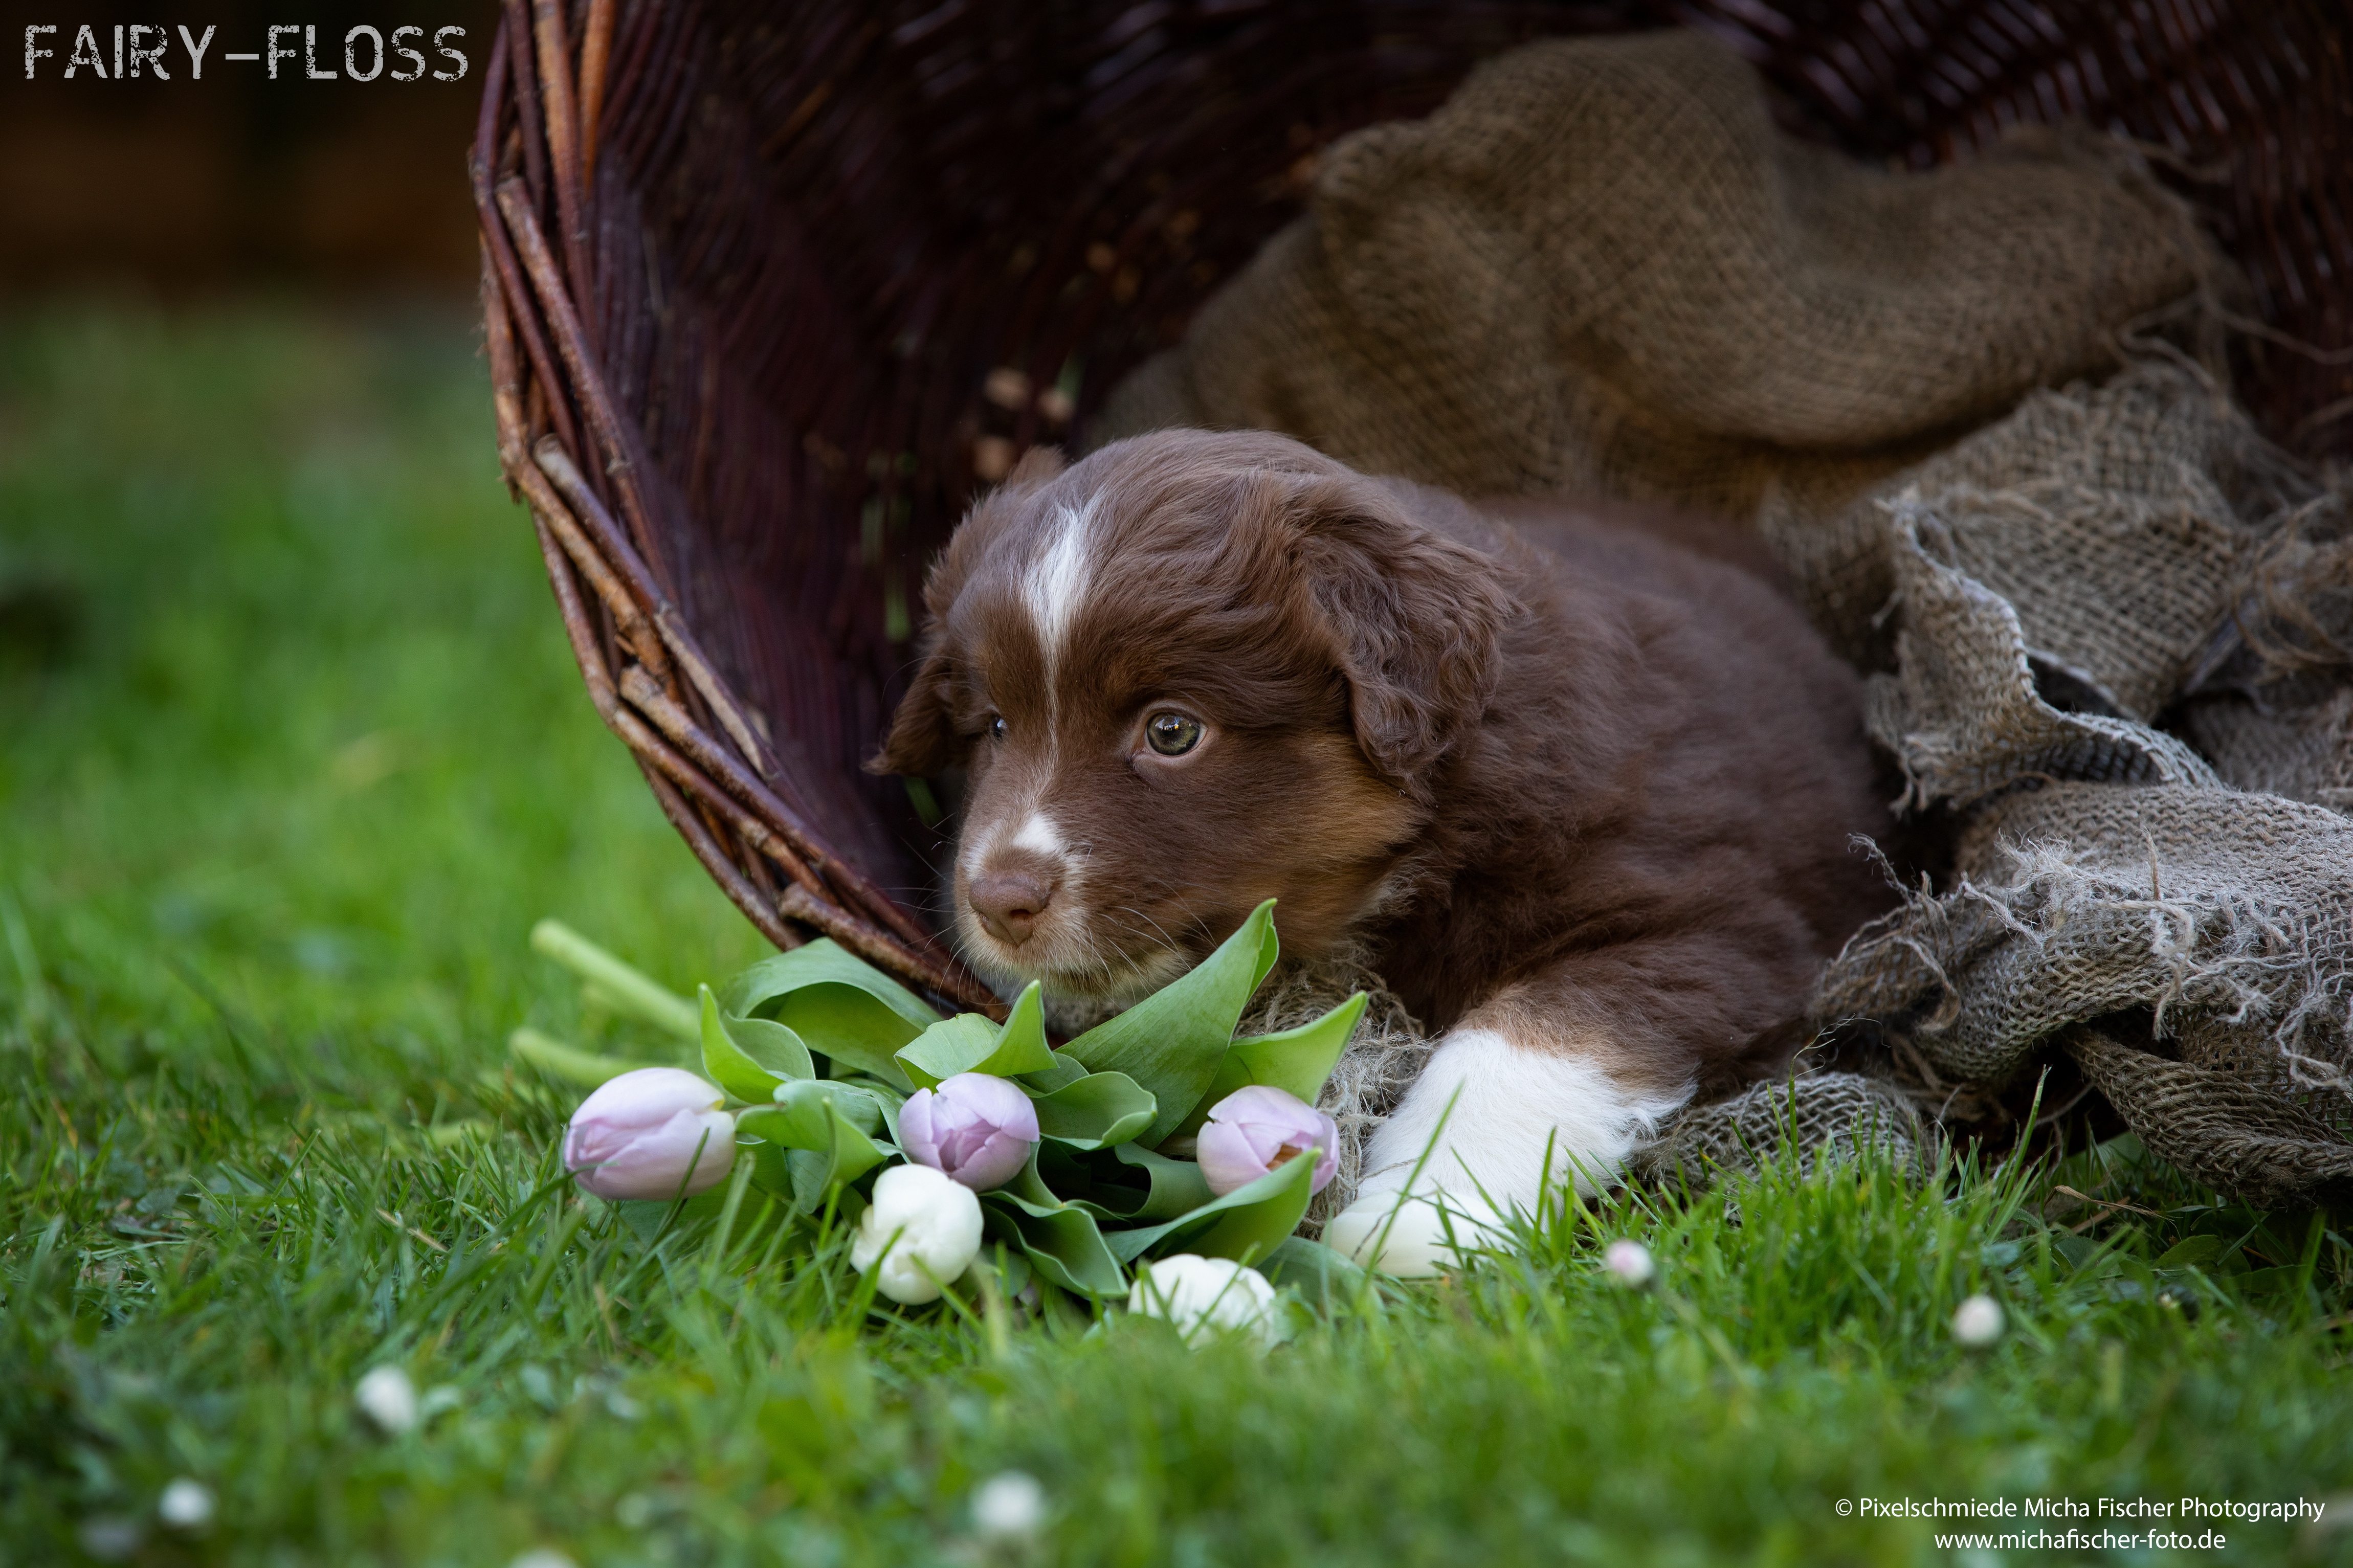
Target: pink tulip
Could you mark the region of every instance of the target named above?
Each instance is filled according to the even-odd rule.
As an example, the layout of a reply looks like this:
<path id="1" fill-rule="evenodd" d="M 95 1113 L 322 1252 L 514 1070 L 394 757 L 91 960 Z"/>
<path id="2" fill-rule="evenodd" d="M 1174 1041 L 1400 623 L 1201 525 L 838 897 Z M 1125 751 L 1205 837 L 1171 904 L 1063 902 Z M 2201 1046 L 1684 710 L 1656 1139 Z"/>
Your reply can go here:
<path id="1" fill-rule="evenodd" d="M 586 1192 L 612 1200 L 666 1200 L 704 1192 L 726 1177 L 735 1159 L 734 1119 L 722 1109 L 725 1096 L 715 1086 L 683 1069 L 655 1067 L 621 1073 L 596 1089 L 575 1113 L 565 1142 L 564 1163 Z"/>
<path id="2" fill-rule="evenodd" d="M 1036 1111 L 1029 1098 L 1009 1080 L 985 1073 L 966 1072 L 945 1079 L 934 1089 L 918 1089 L 900 1110 L 900 1143 L 912 1160 L 942 1172 L 976 1193 L 1003 1184 L 1021 1171 L 1039 1133 Z"/>
<path id="3" fill-rule="evenodd" d="M 1198 1137 L 1197 1152 L 1201 1173 L 1212 1192 L 1221 1196 L 1249 1184 L 1293 1158 L 1313 1153 L 1316 1163 L 1310 1191 L 1320 1192 L 1335 1176 L 1337 1131 L 1335 1121 L 1281 1089 L 1253 1084 L 1229 1094 L 1210 1110 Z"/>

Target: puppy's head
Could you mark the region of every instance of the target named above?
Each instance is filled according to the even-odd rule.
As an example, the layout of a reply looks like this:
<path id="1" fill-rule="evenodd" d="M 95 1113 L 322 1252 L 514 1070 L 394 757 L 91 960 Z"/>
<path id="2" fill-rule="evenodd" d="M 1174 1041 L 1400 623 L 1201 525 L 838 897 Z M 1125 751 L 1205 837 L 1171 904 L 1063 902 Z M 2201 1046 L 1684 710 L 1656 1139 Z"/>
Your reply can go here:
<path id="1" fill-rule="evenodd" d="M 1392 492 L 1298 443 L 1268 435 L 1167 431 L 1117 443 L 1069 468 L 1052 452 L 1033 453 L 966 518 L 927 582 L 924 658 L 874 768 L 912 774 L 969 768 L 951 892 L 958 942 L 976 971 L 1004 987 L 1036 978 L 1063 1002 L 1127 1005 L 1190 967 L 1271 896 L 1287 950 L 1315 952 L 1361 914 L 1428 813 L 1436 775 L 1491 692 L 1498 632 L 1513 607 L 1488 559 L 1417 523 Z"/>

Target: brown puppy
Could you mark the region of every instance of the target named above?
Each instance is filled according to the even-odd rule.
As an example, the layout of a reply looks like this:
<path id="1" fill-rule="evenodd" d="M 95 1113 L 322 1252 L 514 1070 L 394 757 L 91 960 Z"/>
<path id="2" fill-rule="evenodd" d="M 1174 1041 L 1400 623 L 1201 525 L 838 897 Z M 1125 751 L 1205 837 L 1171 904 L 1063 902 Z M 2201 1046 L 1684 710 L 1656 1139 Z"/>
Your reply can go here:
<path id="1" fill-rule="evenodd" d="M 1769 1072 L 1814 969 L 1887 895 L 1849 838 L 1887 822 L 1873 796 L 1856 682 L 1780 595 L 1752 573 L 1593 515 L 1515 503 L 1510 525 L 1437 490 L 1362 476 L 1293 440 L 1266 434 L 1166 431 L 1114 444 L 1072 467 L 1035 452 L 966 518 L 928 581 L 924 658 L 876 767 L 916 774 L 969 766 L 953 880 L 956 933 L 975 970 L 1008 989 L 1035 978 L 1064 1004 L 1126 1005 L 1188 968 L 1272 896 L 1286 952 L 1311 955 L 1356 938 L 1426 1026 L 1446 1031 L 1419 1082 L 1372 1142 L 1359 1214 L 1391 1204 L 1427 1150 L 1423 1181 L 1463 1206 L 1535 1205 L 1545 1178 L 1602 1184 L 1642 1132 L 1696 1091 Z"/>

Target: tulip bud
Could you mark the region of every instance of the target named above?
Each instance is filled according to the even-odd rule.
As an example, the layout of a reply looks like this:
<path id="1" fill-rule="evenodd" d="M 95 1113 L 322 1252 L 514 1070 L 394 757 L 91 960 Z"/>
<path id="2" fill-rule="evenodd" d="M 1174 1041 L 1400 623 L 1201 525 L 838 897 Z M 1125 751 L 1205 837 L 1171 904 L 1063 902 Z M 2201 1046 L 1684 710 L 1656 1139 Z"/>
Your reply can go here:
<path id="1" fill-rule="evenodd" d="M 1991 1345 L 2000 1338 L 2005 1329 L 2005 1316 L 2000 1304 L 1989 1296 L 1976 1293 L 1965 1300 L 1955 1311 L 1951 1325 L 1954 1337 L 1962 1345 L 1972 1348 L 1981 1348 Z"/>
<path id="2" fill-rule="evenodd" d="M 596 1089 L 576 1110 L 565 1141 L 564 1162 L 585 1191 L 611 1200 L 666 1200 L 704 1192 L 727 1176 L 735 1158 L 734 1119 L 721 1108 L 725 1098 L 716 1087 L 682 1068 L 653 1068 L 623 1072 Z"/>
<path id="3" fill-rule="evenodd" d="M 1610 1243 L 1604 1252 L 1603 1268 L 1621 1284 L 1630 1287 L 1640 1287 L 1649 1284 L 1656 1275 L 1656 1266 L 1650 1251 L 1641 1242 L 1622 1238 Z"/>
<path id="4" fill-rule="evenodd" d="M 1254 1084 L 1233 1092 L 1212 1108 L 1198 1136 L 1197 1152 L 1201 1173 L 1212 1192 L 1221 1196 L 1249 1184 L 1292 1159 L 1312 1154 L 1316 1163 L 1310 1192 L 1321 1192 L 1335 1173 L 1336 1124 L 1332 1117 L 1311 1107 L 1282 1089 Z"/>
<path id="5" fill-rule="evenodd" d="M 879 1269 L 877 1283 L 881 1294 L 903 1304 L 920 1304 L 938 1299 L 944 1285 L 963 1274 L 978 1253 L 983 1233 L 982 1213 L 974 1191 L 929 1164 L 902 1164 L 886 1169 L 875 1182 L 871 1205 L 860 1221 L 851 1249 L 851 1265 L 860 1273 Z"/>
<path id="6" fill-rule="evenodd" d="M 898 1125 L 902 1145 L 913 1162 L 941 1171 L 976 1193 L 1004 1184 L 1022 1170 L 1039 1134 L 1038 1117 L 1029 1098 L 1008 1079 L 984 1073 L 965 1072 L 944 1079 L 935 1089 L 918 1089 L 901 1109 Z"/>
<path id="7" fill-rule="evenodd" d="M 1162 1318 L 1172 1323 L 1188 1344 L 1198 1346 L 1204 1339 L 1225 1331 L 1248 1334 L 1262 1348 L 1270 1348 L 1283 1337 L 1276 1291 L 1261 1274 L 1231 1260 L 1181 1254 L 1138 1265 L 1127 1306 L 1131 1312 Z"/>

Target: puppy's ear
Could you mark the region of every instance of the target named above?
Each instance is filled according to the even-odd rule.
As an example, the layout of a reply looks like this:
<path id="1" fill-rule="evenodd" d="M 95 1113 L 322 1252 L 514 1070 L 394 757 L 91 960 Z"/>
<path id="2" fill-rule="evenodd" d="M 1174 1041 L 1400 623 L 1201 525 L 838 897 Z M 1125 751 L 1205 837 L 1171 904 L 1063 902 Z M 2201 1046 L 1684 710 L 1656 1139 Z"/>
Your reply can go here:
<path id="1" fill-rule="evenodd" d="M 1066 470 L 1070 464 L 1060 447 L 1048 445 L 1039 445 L 1029 447 L 1012 467 L 1002 482 L 999 493 L 1008 496 L 1040 487 Z"/>
<path id="2" fill-rule="evenodd" d="M 1430 772 L 1482 717 L 1496 683 L 1501 633 L 1520 606 L 1504 589 L 1492 560 L 1419 522 L 1389 491 L 1354 479 L 1310 481 L 1298 499 L 1299 552 L 1309 596 L 1334 645 L 1350 691 L 1351 718 L 1359 747 L 1377 770 L 1417 800 L 1429 801 Z"/>
<path id="3" fill-rule="evenodd" d="M 933 776 L 958 762 L 964 747 L 953 723 L 953 668 L 934 633 L 933 643 L 897 710 L 881 751 L 863 765 L 869 773 Z"/>

